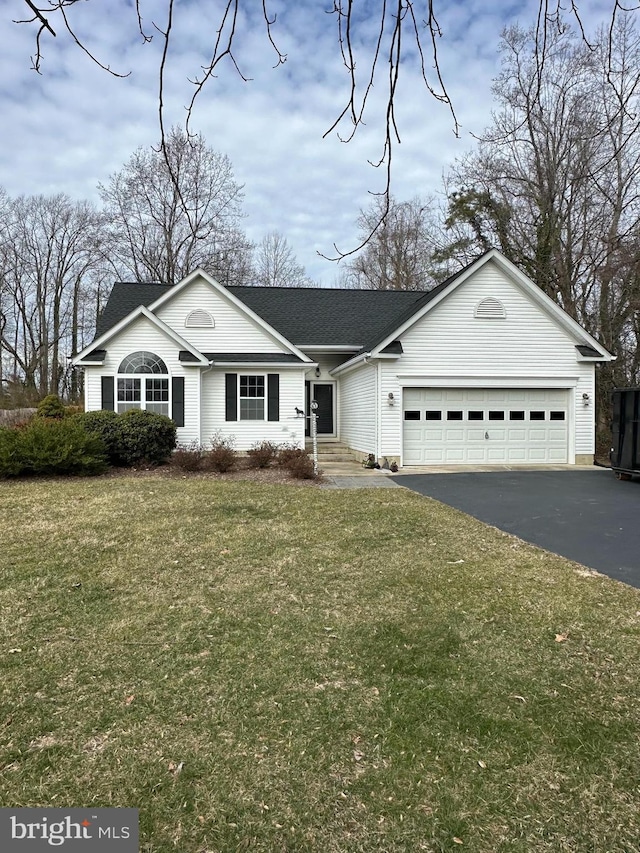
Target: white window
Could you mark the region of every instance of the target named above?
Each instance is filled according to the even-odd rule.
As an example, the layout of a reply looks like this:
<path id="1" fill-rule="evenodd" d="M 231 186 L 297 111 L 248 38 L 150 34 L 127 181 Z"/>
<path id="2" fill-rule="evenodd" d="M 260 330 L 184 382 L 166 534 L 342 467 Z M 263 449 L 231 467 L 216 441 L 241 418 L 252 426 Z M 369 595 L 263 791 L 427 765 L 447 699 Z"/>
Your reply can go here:
<path id="1" fill-rule="evenodd" d="M 153 353 L 145 351 L 138 351 L 127 356 L 120 365 L 117 378 L 117 412 L 121 413 L 131 409 L 144 409 L 168 416 L 170 411 L 169 404 L 169 380 L 167 368 L 163 360 Z"/>
<path id="2" fill-rule="evenodd" d="M 252 375 L 242 376 L 239 376 L 239 420 L 265 420 L 265 375 Z"/>

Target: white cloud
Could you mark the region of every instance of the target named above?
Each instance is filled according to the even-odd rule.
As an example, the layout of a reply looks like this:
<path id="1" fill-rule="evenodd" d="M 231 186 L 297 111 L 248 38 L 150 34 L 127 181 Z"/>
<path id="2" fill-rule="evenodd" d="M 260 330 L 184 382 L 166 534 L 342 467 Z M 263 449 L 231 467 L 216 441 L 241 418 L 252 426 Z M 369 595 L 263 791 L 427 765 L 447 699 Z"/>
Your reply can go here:
<path id="1" fill-rule="evenodd" d="M 267 5 L 278 17 L 273 33 L 280 50 L 288 56 L 286 64 L 273 70 L 276 56 L 264 33 L 259 4 L 253 4 L 250 18 L 240 15 L 236 60 L 252 81 L 243 83 L 228 60 L 203 92 L 195 110 L 193 126 L 213 147 L 229 155 L 239 181 L 245 184 L 246 231 L 256 241 L 274 228 L 284 233 L 310 276 L 331 285 L 338 268 L 319 258 L 317 252 L 332 254 L 334 242 L 345 251 L 357 244 L 357 214 L 384 185 L 384 174 L 367 164 L 381 155 L 384 108 L 384 66 L 372 94 L 365 125 L 347 146 L 334 135 L 322 139 L 348 98 L 348 79 L 337 48 L 335 16 L 328 15 L 322 3 L 274 1 Z M 89 1 L 70 10 L 78 30 L 98 59 L 132 75 L 122 80 L 107 75 L 81 53 L 59 26 L 56 40 L 43 33 L 42 77 L 30 70 L 30 57 L 34 52 L 34 28 L 12 23 L 12 19 L 29 17 L 24 0 L 8 0 L 0 11 L 0 117 L 0 183 L 11 195 L 64 192 L 73 197 L 97 199 L 96 185 L 118 169 L 137 147 L 158 141 L 157 109 L 159 37 L 143 46 L 131 0 Z M 468 0 L 453 5 L 442 1 L 439 21 L 444 33 L 439 45 L 440 64 L 462 128 L 460 140 L 453 137 L 451 113 L 425 92 L 414 64 L 402 68 L 397 108 L 402 144 L 394 150 L 393 193 L 399 199 L 438 192 L 445 167 L 471 145 L 470 131 L 480 132 L 490 120 L 492 78 L 497 73 L 499 33 L 503 25 L 519 17 L 522 23 L 534 22 L 535 2 Z M 165 88 L 168 124 L 182 122 L 193 88 L 189 82 L 208 58 L 216 28 L 215 4 L 184 0 L 175 6 L 174 33 Z M 154 33 L 152 22 L 165 26 L 165 0 L 141 0 L 145 32 Z M 360 19 L 358 35 L 375 33 L 377 2 L 362 0 L 368 16 Z M 427 54 L 429 81 L 436 82 Z M 603 11 L 596 2 L 591 15 Z"/>

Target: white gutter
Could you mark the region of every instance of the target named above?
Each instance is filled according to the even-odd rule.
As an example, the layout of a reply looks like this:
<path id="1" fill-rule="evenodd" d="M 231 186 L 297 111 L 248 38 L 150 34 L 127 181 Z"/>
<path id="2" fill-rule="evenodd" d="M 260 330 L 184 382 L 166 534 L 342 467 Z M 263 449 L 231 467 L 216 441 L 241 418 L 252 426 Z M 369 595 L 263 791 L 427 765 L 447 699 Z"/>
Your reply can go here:
<path id="1" fill-rule="evenodd" d="M 343 372 L 358 366 L 361 362 L 366 363 L 371 359 L 371 352 L 366 352 L 355 357 L 329 371 L 330 375 L 338 375 Z"/>

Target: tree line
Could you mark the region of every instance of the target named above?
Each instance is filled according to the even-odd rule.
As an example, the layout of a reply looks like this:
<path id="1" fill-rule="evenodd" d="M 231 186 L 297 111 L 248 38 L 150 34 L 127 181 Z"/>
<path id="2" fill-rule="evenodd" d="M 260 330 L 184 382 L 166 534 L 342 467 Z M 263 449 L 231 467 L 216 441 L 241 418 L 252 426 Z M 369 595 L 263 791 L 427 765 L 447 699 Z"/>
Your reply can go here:
<path id="1" fill-rule="evenodd" d="M 78 375 L 68 367 L 68 356 L 84 348 L 92 340 L 97 317 L 114 280 L 176 283 L 199 265 L 226 285 L 303 286 L 311 284 L 284 236 L 270 231 L 257 245 L 249 241 L 242 228 L 243 189 L 235 180 L 230 158 L 211 149 L 201 136 L 191 137 L 176 127 L 169 133 L 164 151 L 153 148 L 137 150 L 123 168 L 99 188 L 101 205 L 72 200 L 65 194 L 10 197 L 0 187 L 0 385 L 4 402 L 36 400 L 50 393 L 60 393 L 74 400 L 78 395 Z"/>
<path id="2" fill-rule="evenodd" d="M 446 173 L 442 207 L 426 198 L 391 204 L 390 213 L 361 253 L 349 262 L 344 280 L 345 286 L 402 288 L 420 286 L 429 288 L 492 246 L 498 248 L 538 284 L 542 290 L 618 358 L 598 370 L 598 407 L 601 432 L 607 434 L 611 388 L 640 384 L 640 38 L 632 15 L 619 15 L 612 28 L 601 29 L 592 39 L 563 25 L 549 33 L 543 57 L 539 52 L 535 32 L 512 26 L 503 32 L 501 44 L 502 69 L 493 85 L 494 105 L 491 122 L 472 150 Z M 378 215 L 377 202 L 360 216 L 364 234 Z"/>
<path id="3" fill-rule="evenodd" d="M 366 288 L 429 289 L 491 246 L 497 247 L 618 358 L 599 370 L 599 411 L 605 424 L 611 387 L 640 383 L 640 39 L 632 15 L 618 15 L 614 25 L 591 37 L 560 24 L 548 34 L 544 53 L 540 53 L 536 32 L 512 26 L 501 34 L 502 68 L 493 86 L 494 106 L 490 123 L 471 151 L 447 172 L 441 197 L 425 196 L 403 201 L 378 198 L 359 217 L 365 247 L 341 263 L 339 281 L 342 286 Z M 225 284 L 297 285 L 310 283 L 282 234 L 269 234 L 258 247 L 251 244 L 242 230 L 242 193 L 227 157 L 211 150 L 201 137 L 187 137 L 183 130 L 172 129 L 163 149 L 140 149 L 100 190 L 102 208 L 62 196 L 11 199 L 0 194 L 0 361 L 4 388 L 15 381 L 42 394 L 53 391 L 77 392 L 76 380 L 68 373 L 64 356 L 91 341 L 96 316 L 113 279 L 175 282 L 200 265 Z"/>

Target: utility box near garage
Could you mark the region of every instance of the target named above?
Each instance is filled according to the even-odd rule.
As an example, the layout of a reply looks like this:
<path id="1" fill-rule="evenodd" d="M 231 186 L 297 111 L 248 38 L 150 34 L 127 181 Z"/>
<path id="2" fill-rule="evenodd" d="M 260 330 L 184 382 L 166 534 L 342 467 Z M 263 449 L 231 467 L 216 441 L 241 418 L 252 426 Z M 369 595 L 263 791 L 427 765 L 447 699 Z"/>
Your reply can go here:
<path id="1" fill-rule="evenodd" d="M 634 474 L 640 474 L 640 388 L 615 389 L 612 396 L 613 401 L 612 444 L 610 456 L 611 466 L 619 479 L 627 479 Z"/>

